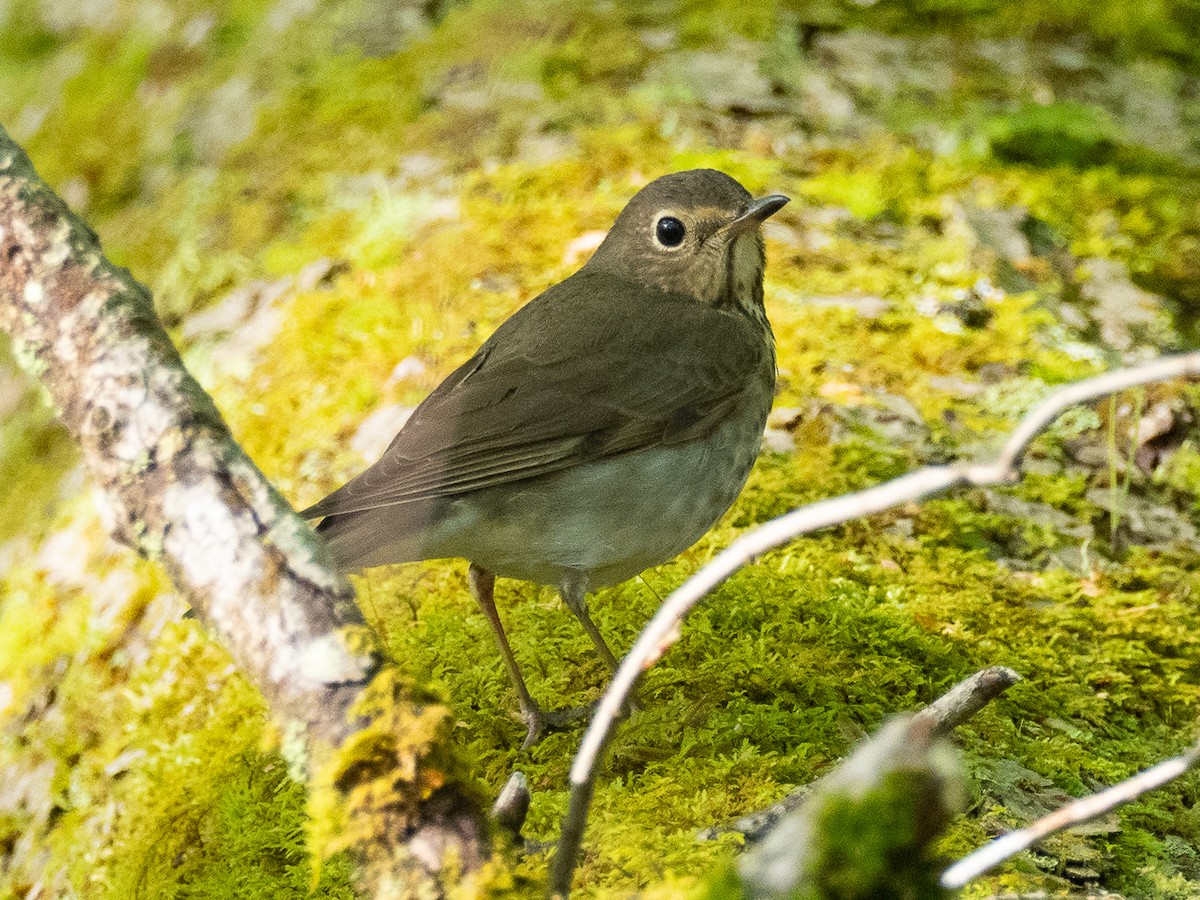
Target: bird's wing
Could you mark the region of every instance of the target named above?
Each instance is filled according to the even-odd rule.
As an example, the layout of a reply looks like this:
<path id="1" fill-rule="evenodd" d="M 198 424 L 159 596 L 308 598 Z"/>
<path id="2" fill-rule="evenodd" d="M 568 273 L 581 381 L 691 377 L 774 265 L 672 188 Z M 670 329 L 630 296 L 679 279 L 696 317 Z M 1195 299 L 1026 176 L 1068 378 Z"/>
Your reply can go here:
<path id="1" fill-rule="evenodd" d="M 452 374 L 420 405 L 377 463 L 302 514 L 308 517 L 336 515 L 418 500 L 447 497 L 543 475 L 584 462 L 647 448 L 681 443 L 708 434 L 738 405 L 747 389 L 774 365 L 770 336 L 740 314 L 714 309 L 683 297 L 646 294 L 645 290 L 582 272 L 548 290 L 506 321 L 472 358 Z"/>

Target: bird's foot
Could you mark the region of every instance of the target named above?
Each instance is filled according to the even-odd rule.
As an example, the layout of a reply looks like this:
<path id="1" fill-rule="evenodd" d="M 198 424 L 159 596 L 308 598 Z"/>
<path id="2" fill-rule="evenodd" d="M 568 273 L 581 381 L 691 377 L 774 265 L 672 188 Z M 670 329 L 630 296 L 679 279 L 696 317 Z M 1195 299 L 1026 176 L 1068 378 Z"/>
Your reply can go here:
<path id="1" fill-rule="evenodd" d="M 599 699 L 583 705 L 546 711 L 535 705 L 522 709 L 519 715 L 520 719 L 527 727 L 527 734 L 521 749 L 527 749 L 541 741 L 546 735 L 552 732 L 562 731 L 576 722 L 590 719 L 599 707 Z M 618 717 L 619 721 L 628 718 L 630 714 L 643 708 L 643 704 L 635 693 L 626 701 Z"/>
<path id="2" fill-rule="evenodd" d="M 545 711 L 534 704 L 523 708 L 520 713 L 520 718 L 527 728 L 527 734 L 521 749 L 527 749 L 539 742 L 549 733 L 564 730 L 573 723 L 589 718 L 595 711 L 598 705 L 598 701 L 578 706 Z"/>

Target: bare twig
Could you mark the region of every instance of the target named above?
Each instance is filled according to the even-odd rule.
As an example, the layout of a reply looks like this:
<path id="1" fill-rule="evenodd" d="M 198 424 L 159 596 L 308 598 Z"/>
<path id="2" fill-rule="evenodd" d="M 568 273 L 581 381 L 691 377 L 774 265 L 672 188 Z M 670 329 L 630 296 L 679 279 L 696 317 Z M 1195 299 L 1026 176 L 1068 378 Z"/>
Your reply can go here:
<path id="1" fill-rule="evenodd" d="M 1200 761 L 1200 745 L 1186 753 L 1160 763 L 1108 789 L 1073 802 L 1037 820 L 1027 827 L 1008 833 L 960 860 L 943 873 L 940 884 L 947 889 L 960 888 L 976 877 L 1055 832 L 1095 819 L 1126 803 L 1179 777 Z"/>
<path id="2" fill-rule="evenodd" d="M 678 636 L 682 620 L 709 592 L 757 556 L 802 535 L 964 486 L 993 486 L 1011 483 L 1019 479 L 1019 466 L 1031 441 L 1067 408 L 1135 386 L 1200 375 L 1200 353 L 1188 353 L 1156 360 L 1139 366 L 1098 376 L 1059 389 L 1024 416 L 995 459 L 984 463 L 923 468 L 876 487 L 798 508 L 744 534 L 667 598 L 620 665 L 584 737 L 570 771 L 571 795 L 551 873 L 550 893 L 565 896 L 568 892 L 591 800 L 597 767 L 627 698 L 641 672 L 655 662 Z"/>
<path id="3" fill-rule="evenodd" d="M 971 718 L 978 711 L 1009 688 L 1021 680 L 1021 676 L 1009 667 L 993 666 L 981 670 L 958 684 L 945 694 L 914 715 L 917 720 L 931 721 L 936 735 L 945 735 Z"/>

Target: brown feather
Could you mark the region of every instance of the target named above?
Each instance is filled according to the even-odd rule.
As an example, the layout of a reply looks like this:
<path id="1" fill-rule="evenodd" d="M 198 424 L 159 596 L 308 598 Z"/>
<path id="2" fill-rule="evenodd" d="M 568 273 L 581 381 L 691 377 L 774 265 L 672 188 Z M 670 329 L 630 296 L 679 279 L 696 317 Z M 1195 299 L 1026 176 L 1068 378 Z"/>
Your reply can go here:
<path id="1" fill-rule="evenodd" d="M 339 515 L 414 501 L 452 497 L 484 488 L 542 476 L 590 460 L 698 439 L 711 432 L 740 401 L 744 391 L 774 366 L 759 323 L 737 311 L 717 309 L 681 296 L 651 291 L 608 273 L 585 269 L 537 297 L 504 323 L 471 359 L 449 376 L 418 408 L 377 463 L 304 513 L 307 517 Z"/>

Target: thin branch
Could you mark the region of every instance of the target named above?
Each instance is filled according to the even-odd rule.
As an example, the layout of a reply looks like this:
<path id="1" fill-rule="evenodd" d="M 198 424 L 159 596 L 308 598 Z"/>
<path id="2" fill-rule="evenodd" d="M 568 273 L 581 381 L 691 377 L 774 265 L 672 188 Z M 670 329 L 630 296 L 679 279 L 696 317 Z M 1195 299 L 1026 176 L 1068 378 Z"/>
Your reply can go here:
<path id="1" fill-rule="evenodd" d="M 1114 371 L 1060 388 L 1040 403 L 1024 417 L 1005 444 L 991 467 L 1008 475 L 1008 480 L 1015 480 L 1025 453 L 1034 438 L 1064 412 L 1072 407 L 1134 387 L 1181 378 L 1197 377 L 1196 352 L 1157 359 L 1135 367 Z M 988 484 L 1003 483 L 989 480 Z"/>
<path id="2" fill-rule="evenodd" d="M 950 733 L 953 729 L 966 722 L 991 701 L 1021 680 L 1021 676 L 1012 669 L 1001 666 L 993 666 L 981 670 L 958 684 L 916 714 L 914 718 L 918 720 L 927 720 L 932 723 L 935 735 L 942 736 Z"/>
<path id="3" fill-rule="evenodd" d="M 1105 790 L 1073 802 L 1037 820 L 1027 827 L 1009 833 L 963 858 L 944 872 L 940 883 L 947 889 L 961 888 L 971 880 L 1057 831 L 1095 819 L 1126 803 L 1179 777 L 1200 761 L 1200 747 L 1195 747 L 1187 753 L 1165 761 Z"/>
<path id="4" fill-rule="evenodd" d="M 354 603 L 352 588 L 333 566 L 323 545 L 237 445 L 214 404 L 188 372 L 154 312 L 150 291 L 104 257 L 96 236 L 38 176 L 29 158 L 0 127 L 0 325 L 11 334 L 15 358 L 45 385 L 65 426 L 79 443 L 91 477 L 99 487 L 111 529 L 118 538 L 165 565 L 176 586 L 228 649 L 241 672 L 263 693 L 279 725 L 292 773 L 310 777 L 315 852 L 352 847 L 365 862 L 365 887 L 381 884 L 427 892 L 441 888 L 441 855 L 453 855 L 466 870 L 477 866 L 488 851 L 482 813 L 458 780 L 447 746 L 449 711 L 415 692 L 387 663 Z M 397 771 L 387 768 L 391 751 Z"/>
<path id="5" fill-rule="evenodd" d="M 1018 467 L 1031 441 L 1066 409 L 1127 388 L 1184 377 L 1200 377 L 1200 352 L 1159 359 L 1136 367 L 1091 378 L 1057 390 L 1025 416 L 992 462 L 926 467 L 876 487 L 798 508 L 743 535 L 669 596 L 622 661 L 584 737 L 570 771 L 571 795 L 551 873 L 550 893 L 563 896 L 568 893 L 590 805 L 598 765 L 637 678 L 660 657 L 677 638 L 683 618 L 714 588 L 761 554 L 802 535 L 936 495 L 959 486 L 993 486 L 1011 483 L 1019 478 Z"/>
<path id="6" fill-rule="evenodd" d="M 498 796 L 491 810 L 491 817 L 498 828 L 505 832 L 515 841 L 521 841 L 521 832 L 527 816 L 531 801 L 531 797 L 527 779 L 523 772 L 515 771 L 510 777 Z"/>

